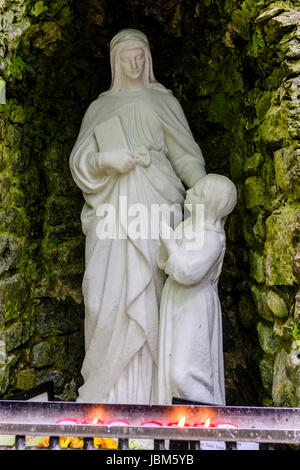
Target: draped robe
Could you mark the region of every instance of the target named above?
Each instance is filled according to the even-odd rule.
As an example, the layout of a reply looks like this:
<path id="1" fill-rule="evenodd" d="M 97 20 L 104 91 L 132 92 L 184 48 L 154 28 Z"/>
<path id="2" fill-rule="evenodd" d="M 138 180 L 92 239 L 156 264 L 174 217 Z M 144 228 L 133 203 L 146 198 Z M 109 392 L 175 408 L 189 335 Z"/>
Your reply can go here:
<path id="1" fill-rule="evenodd" d="M 159 312 L 160 299 L 165 276 L 159 269 L 156 262 L 157 239 L 132 237 L 123 221 L 123 210 L 120 206 L 120 197 L 126 197 L 128 206 L 142 203 L 150 213 L 153 204 L 180 205 L 175 212 L 175 226 L 183 219 L 180 207 L 183 203 L 185 192 L 183 184 L 190 187 L 205 174 L 204 160 L 200 149 L 193 137 L 180 104 L 172 94 L 149 88 L 144 88 L 137 91 L 122 91 L 114 94 L 104 93 L 90 105 L 85 114 L 78 137 L 70 157 L 70 169 L 75 182 L 83 192 L 85 203 L 81 213 L 82 228 L 86 238 L 86 263 L 83 281 L 83 290 L 85 306 L 85 356 L 81 371 L 85 382 L 79 390 L 78 401 L 86 402 L 137 403 L 148 404 L 157 402 L 156 382 L 157 378 Z M 111 174 L 95 170 L 95 152 L 101 151 L 97 144 L 94 131 L 96 126 L 114 116 L 119 117 L 131 151 L 142 159 L 145 152 L 152 162 L 148 167 L 137 164 L 133 170 L 126 174 Z M 118 222 L 127 236 L 122 239 L 99 239 L 96 232 L 97 222 L 97 208 L 108 203 L 114 206 Z"/>
<path id="2" fill-rule="evenodd" d="M 168 258 L 161 247 L 158 252 L 158 264 L 168 275 L 163 290 L 161 299 L 160 318 L 158 385 L 158 400 L 160 404 L 172 404 L 172 397 L 214 405 L 225 405 L 225 389 L 222 328 L 222 315 L 218 292 L 218 280 L 221 273 L 226 246 L 225 232 L 214 227 L 205 226 L 204 235 L 204 244 L 199 250 L 190 250 L 186 248 L 186 242 L 184 236 Z M 177 231 L 181 229 L 178 225 Z"/>

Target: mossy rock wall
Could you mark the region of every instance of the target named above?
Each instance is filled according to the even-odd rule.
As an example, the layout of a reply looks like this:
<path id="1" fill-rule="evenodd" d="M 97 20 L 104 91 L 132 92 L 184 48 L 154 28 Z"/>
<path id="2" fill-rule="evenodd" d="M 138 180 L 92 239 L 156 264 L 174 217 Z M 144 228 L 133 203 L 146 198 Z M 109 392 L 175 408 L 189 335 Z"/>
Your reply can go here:
<path id="1" fill-rule="evenodd" d="M 85 2 L 77 0 L 0 0 L 0 90 L 2 101 L 0 118 L 0 398 L 28 388 L 49 379 L 54 379 L 56 399 L 73 400 L 81 382 L 80 369 L 84 353 L 83 328 L 84 313 L 81 284 L 84 267 L 84 241 L 79 218 L 84 199 L 71 178 L 68 162 L 86 108 L 110 83 L 108 43 L 112 36 L 123 27 L 141 28 L 150 38 L 156 78 L 175 93 L 182 104 L 194 135 L 203 150 L 208 172 L 222 173 L 230 177 L 238 188 L 239 200 L 236 209 L 227 222 L 227 250 L 218 290 L 222 301 L 227 403 L 231 405 L 257 405 L 300 406 L 298 359 L 300 341 L 299 278 L 299 164 L 300 2 L 256 0 L 89 0 Z"/>

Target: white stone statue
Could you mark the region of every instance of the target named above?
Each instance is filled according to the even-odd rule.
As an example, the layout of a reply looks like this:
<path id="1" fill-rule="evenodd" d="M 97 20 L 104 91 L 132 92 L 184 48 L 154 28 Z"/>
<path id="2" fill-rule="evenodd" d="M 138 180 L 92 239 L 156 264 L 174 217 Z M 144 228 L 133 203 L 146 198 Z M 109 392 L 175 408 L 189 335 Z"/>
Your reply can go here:
<path id="1" fill-rule="evenodd" d="M 82 368 L 84 384 L 80 387 L 78 401 L 83 402 L 136 403 L 148 404 L 157 402 L 157 381 L 159 306 L 165 275 L 157 266 L 156 255 L 159 240 L 148 237 L 137 239 L 130 234 L 124 220 L 125 212 L 120 200 L 126 198 L 128 208 L 140 203 L 149 211 L 154 204 L 180 205 L 175 212 L 175 225 L 181 221 L 185 192 L 184 185 L 191 187 L 206 174 L 204 160 L 200 149 L 193 137 L 182 109 L 177 99 L 154 78 L 148 40 L 142 32 L 130 29 L 120 31 L 112 40 L 110 46 L 112 77 L 111 87 L 90 105 L 85 114 L 78 137 L 70 157 L 70 168 L 75 182 L 83 192 L 85 202 L 81 216 L 83 232 L 86 236 L 86 267 L 83 280 L 83 290 L 85 306 L 85 356 Z M 97 212 L 106 203 L 114 207 L 123 237 L 99 238 Z"/>
<path id="2" fill-rule="evenodd" d="M 224 222 L 229 213 L 234 209 L 237 198 L 237 192 L 234 184 L 224 176 L 209 173 L 192 188 L 188 190 L 185 203 L 191 206 L 191 215 L 178 225 L 174 232 L 170 229 L 170 237 L 162 238 L 158 253 L 158 265 L 169 275 L 163 289 L 160 311 L 158 394 L 158 401 L 162 404 L 171 404 L 174 397 L 206 404 L 225 405 L 222 327 L 221 309 L 218 294 L 217 286 L 225 252 L 225 241 Z M 196 250 L 194 245 L 191 250 L 190 228 L 194 222 L 197 205 L 204 204 L 203 242 Z"/>

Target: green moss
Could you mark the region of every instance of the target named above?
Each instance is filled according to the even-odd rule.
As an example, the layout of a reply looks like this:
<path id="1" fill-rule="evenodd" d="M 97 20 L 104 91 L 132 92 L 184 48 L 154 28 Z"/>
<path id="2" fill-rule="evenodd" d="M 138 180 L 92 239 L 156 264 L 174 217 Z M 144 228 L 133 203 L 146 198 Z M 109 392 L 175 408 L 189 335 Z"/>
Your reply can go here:
<path id="1" fill-rule="evenodd" d="M 230 159 L 230 170 L 232 177 L 233 178 L 237 180 L 242 176 L 243 172 L 243 168 L 244 162 L 243 157 L 240 151 L 235 151 L 237 152 L 231 152 Z"/>
<path id="2" fill-rule="evenodd" d="M 241 224 L 240 219 L 237 213 L 232 213 L 226 223 L 226 235 L 229 242 L 236 243 L 240 241 L 241 241 L 242 235 Z"/>
<path id="3" fill-rule="evenodd" d="M 254 235 L 253 228 L 255 224 L 256 219 L 254 215 L 250 215 L 246 213 L 243 213 L 242 217 L 242 221 L 243 235 L 244 241 L 248 247 L 255 246 L 256 244 L 256 239 Z"/>
<path id="4" fill-rule="evenodd" d="M 63 392 L 65 385 L 70 383 L 71 378 L 71 374 L 66 374 L 58 370 L 47 369 L 43 369 L 45 370 L 36 371 L 36 378 L 35 385 L 39 385 L 40 384 L 48 381 L 52 381 L 54 385 L 54 391 L 55 395 L 57 395 Z"/>
<path id="5" fill-rule="evenodd" d="M 20 146 L 22 137 L 22 133 L 21 129 L 13 125 L 7 124 L 6 129 L 6 136 L 5 134 L 6 140 L 6 144 L 12 147 L 18 148 Z"/>
<path id="6" fill-rule="evenodd" d="M 252 285 L 251 287 L 251 291 L 254 302 L 256 306 L 257 311 L 261 318 L 262 318 L 270 322 L 274 322 L 274 317 L 271 310 L 270 309 L 267 302 L 267 293 L 266 289 L 262 286 Z"/>
<path id="7" fill-rule="evenodd" d="M 264 181 L 268 188 L 269 189 L 274 183 L 275 185 L 275 178 L 274 165 L 273 160 L 269 159 L 268 159 L 263 163 L 262 170 L 262 174 Z"/>
<path id="8" fill-rule="evenodd" d="M 253 34 L 252 39 L 252 43 L 250 47 L 249 46 L 249 50 L 248 54 L 256 58 L 260 58 L 259 57 L 264 55 L 266 50 L 266 47 L 264 38 L 260 28 L 256 27 Z"/>
<path id="9" fill-rule="evenodd" d="M 173 15 L 172 19 L 170 23 L 171 28 L 173 31 L 176 37 L 178 37 L 182 36 L 182 20 L 183 12 L 182 5 L 180 4 L 178 4 Z"/>
<path id="10" fill-rule="evenodd" d="M 246 9 L 235 9 L 232 13 L 231 20 L 233 25 L 235 29 L 236 34 L 240 34 L 238 35 L 245 40 L 249 40 L 249 24 L 250 20 L 249 13 Z"/>
<path id="11" fill-rule="evenodd" d="M 21 124 L 23 124 L 26 122 L 27 114 L 25 108 L 17 104 L 15 105 L 11 105 L 11 110 L 10 119 L 14 122 Z"/>
<path id="12" fill-rule="evenodd" d="M 64 225 L 77 219 L 80 212 L 79 208 L 82 200 L 81 196 L 77 198 L 72 197 L 68 198 L 65 195 L 62 197 L 55 196 L 47 201 L 46 211 L 47 223 L 51 226 Z"/>
<path id="13" fill-rule="evenodd" d="M 69 298 L 63 302 L 50 298 L 45 298 L 40 300 L 40 301 L 36 308 L 35 324 L 38 331 L 42 338 L 46 338 L 50 336 L 59 335 L 66 335 L 80 330 L 82 324 L 84 313 L 82 307 Z"/>
<path id="14" fill-rule="evenodd" d="M 265 184 L 262 178 L 258 176 L 252 176 L 247 178 L 245 182 L 244 193 L 246 208 L 250 209 L 256 206 L 264 206 L 266 203 L 267 193 Z"/>
<path id="15" fill-rule="evenodd" d="M 32 334 L 32 330 L 31 323 L 25 320 L 26 321 L 18 321 L 14 323 L 7 329 L 2 333 L 2 337 L 4 337 L 7 351 L 9 352 L 19 347 L 27 342 Z"/>
<path id="16" fill-rule="evenodd" d="M 18 373 L 16 377 L 16 388 L 22 390 L 27 390 L 34 387 L 35 385 L 35 380 L 36 374 L 34 369 L 27 369 L 19 372 Z"/>
<path id="17" fill-rule="evenodd" d="M 273 328 L 267 325 L 262 322 L 259 322 L 257 326 L 257 330 L 258 334 L 259 342 L 262 349 L 266 354 L 273 355 L 279 350 L 279 346 L 276 335 L 274 334 L 273 329 Z"/>
<path id="18" fill-rule="evenodd" d="M 23 75 L 27 68 L 26 64 L 20 56 L 15 56 L 12 63 L 9 67 L 10 74 L 10 78 L 21 80 L 23 76 Z"/>
<path id="19" fill-rule="evenodd" d="M 215 123 L 219 123 L 226 127 L 230 125 L 231 112 L 230 111 L 231 106 L 230 105 L 230 97 L 221 91 L 214 94 L 213 95 L 208 108 L 208 120 Z"/>
<path id="20" fill-rule="evenodd" d="M 295 323 L 293 331 L 293 336 L 295 340 L 296 340 L 298 345 L 300 346 L 300 322 L 296 322 L 298 323 Z"/>
<path id="21" fill-rule="evenodd" d="M 23 211 L 14 207 L 7 211 L 0 212 L 0 231 L 5 232 L 11 232 L 20 237 L 25 236 L 28 234 L 30 227 L 29 223 Z"/>
<path id="22" fill-rule="evenodd" d="M 43 1 L 38 1 L 31 7 L 30 12 L 33 16 L 37 17 L 41 15 L 47 11 L 48 9 L 47 5 L 45 5 Z"/>
<path id="23" fill-rule="evenodd" d="M 260 283 L 264 282 L 265 278 L 264 271 L 264 256 L 259 253 L 255 252 L 251 249 L 249 258 L 250 264 L 250 270 L 252 278 L 257 282 Z"/>
<path id="24" fill-rule="evenodd" d="M 14 236 L 6 234 L 7 235 L 0 235 L 0 274 L 1 274 L 10 270 L 14 270 L 17 267 L 22 255 L 23 246 L 22 245 L 22 241 Z"/>
<path id="25" fill-rule="evenodd" d="M 242 9 L 247 15 L 249 19 L 248 21 L 251 22 L 256 18 L 261 11 L 261 10 L 265 8 L 266 3 L 270 3 L 263 0 L 255 0 L 257 1 L 249 0 L 244 0 L 242 3 Z"/>
<path id="26" fill-rule="evenodd" d="M 290 5 L 292 4 L 288 1 L 278 1 L 274 2 L 270 2 L 270 6 L 269 4 L 266 9 L 256 18 L 255 23 L 259 23 L 258 24 L 266 22 L 273 18 L 273 17 L 278 15 L 286 10 L 288 10 Z"/>
<path id="27" fill-rule="evenodd" d="M 272 391 L 272 396 L 275 406 L 286 407 L 298 407 L 298 400 L 295 388 L 292 383 L 288 378 L 286 372 L 286 366 L 288 355 L 285 351 L 280 351 L 276 356 L 274 366 L 274 371 Z"/>
<path id="28" fill-rule="evenodd" d="M 5 341 L 0 337 L 0 365 L 1 367 L 6 363 L 7 359 L 7 354 Z"/>
<path id="29" fill-rule="evenodd" d="M 266 234 L 265 221 L 265 214 L 262 212 L 260 212 L 257 217 L 257 219 L 255 224 L 253 227 L 253 232 L 255 236 L 256 240 L 262 243 L 265 239 Z"/>
<path id="30" fill-rule="evenodd" d="M 289 112 L 285 105 L 282 103 L 279 105 L 274 105 L 266 112 L 264 121 L 262 123 L 259 130 L 260 136 L 263 142 L 271 148 L 275 149 L 283 145 L 289 141 L 288 124 L 287 126 Z"/>
<path id="31" fill-rule="evenodd" d="M 255 153 L 253 156 L 249 157 L 245 160 L 244 167 L 243 166 L 244 171 L 247 175 L 251 175 L 255 174 L 258 170 L 263 161 L 263 156 L 259 153 Z"/>
<path id="32" fill-rule="evenodd" d="M 256 101 L 256 112 L 257 116 L 260 121 L 263 120 L 263 119 L 265 115 L 269 110 L 271 105 L 272 97 L 273 97 L 272 92 L 265 92 L 260 99 Z"/>
<path id="33" fill-rule="evenodd" d="M 267 392 L 271 393 L 273 380 L 273 364 L 269 360 L 263 359 L 259 362 L 259 367 L 262 380 L 263 387 Z"/>
<path id="34" fill-rule="evenodd" d="M 1 77 L 0 78 L 0 105 L 6 103 L 6 84 L 5 80 Z"/>
<path id="35" fill-rule="evenodd" d="M 300 150 L 296 147 L 292 146 L 290 147 L 281 149 L 274 152 L 274 163 L 275 167 L 276 183 L 279 188 L 284 191 L 288 198 L 292 200 L 296 200 L 300 199 L 300 189 L 298 171 L 300 160 Z"/>
<path id="36" fill-rule="evenodd" d="M 293 273 L 293 259 L 295 255 L 295 248 L 293 243 L 293 239 L 299 218 L 299 204 L 289 206 L 288 205 L 281 208 L 279 212 L 270 216 L 266 221 L 265 268 L 267 285 L 292 285 L 297 281 Z"/>
<path id="37" fill-rule="evenodd" d="M 289 313 L 286 305 L 284 301 L 278 294 L 271 290 L 270 290 L 267 295 L 267 303 L 270 309 L 275 316 L 281 318 L 287 317 Z"/>
<path id="38" fill-rule="evenodd" d="M 26 285 L 23 280 L 22 276 L 20 274 L 16 274 L 9 278 L 0 281 L 0 325 L 2 321 L 8 322 L 21 316 L 25 308 L 26 301 L 28 293 Z"/>
<path id="39" fill-rule="evenodd" d="M 42 33 L 39 37 L 35 39 L 33 43 L 34 47 L 35 47 L 44 51 L 46 55 L 51 55 L 58 46 L 58 43 L 63 40 L 63 33 L 61 27 L 57 23 L 50 21 L 43 23 L 42 28 Z"/>
<path id="40" fill-rule="evenodd" d="M 0 366 L 0 396 L 4 395 L 9 385 L 11 368 L 12 369 L 16 363 L 17 359 L 15 355 L 9 355 L 6 362 L 4 365 Z"/>
<path id="41" fill-rule="evenodd" d="M 38 344 L 36 344 L 33 348 L 32 353 L 32 357 L 31 362 L 34 368 L 38 369 L 49 366 L 53 365 L 55 361 L 55 348 L 50 343 L 46 342 L 42 342 Z"/>
<path id="42" fill-rule="evenodd" d="M 299 403 L 294 386 L 293 385 L 290 381 L 286 380 L 279 385 L 276 390 L 276 395 L 274 391 L 274 385 L 273 388 L 273 398 L 275 405 L 275 406 L 282 407 L 298 407 L 298 403 Z"/>

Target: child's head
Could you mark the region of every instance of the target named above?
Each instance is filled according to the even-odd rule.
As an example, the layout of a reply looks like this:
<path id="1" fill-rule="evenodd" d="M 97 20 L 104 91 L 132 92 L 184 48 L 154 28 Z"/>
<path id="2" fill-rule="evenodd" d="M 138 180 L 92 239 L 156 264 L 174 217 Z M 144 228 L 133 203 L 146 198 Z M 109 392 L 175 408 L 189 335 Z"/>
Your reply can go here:
<path id="1" fill-rule="evenodd" d="M 222 175 L 214 174 L 208 174 L 199 180 L 192 188 L 187 191 L 185 203 L 193 206 L 196 204 L 204 204 L 205 217 L 210 216 L 216 219 L 223 219 L 229 215 L 235 207 L 237 200 L 237 191 L 233 182 L 228 178 Z"/>

